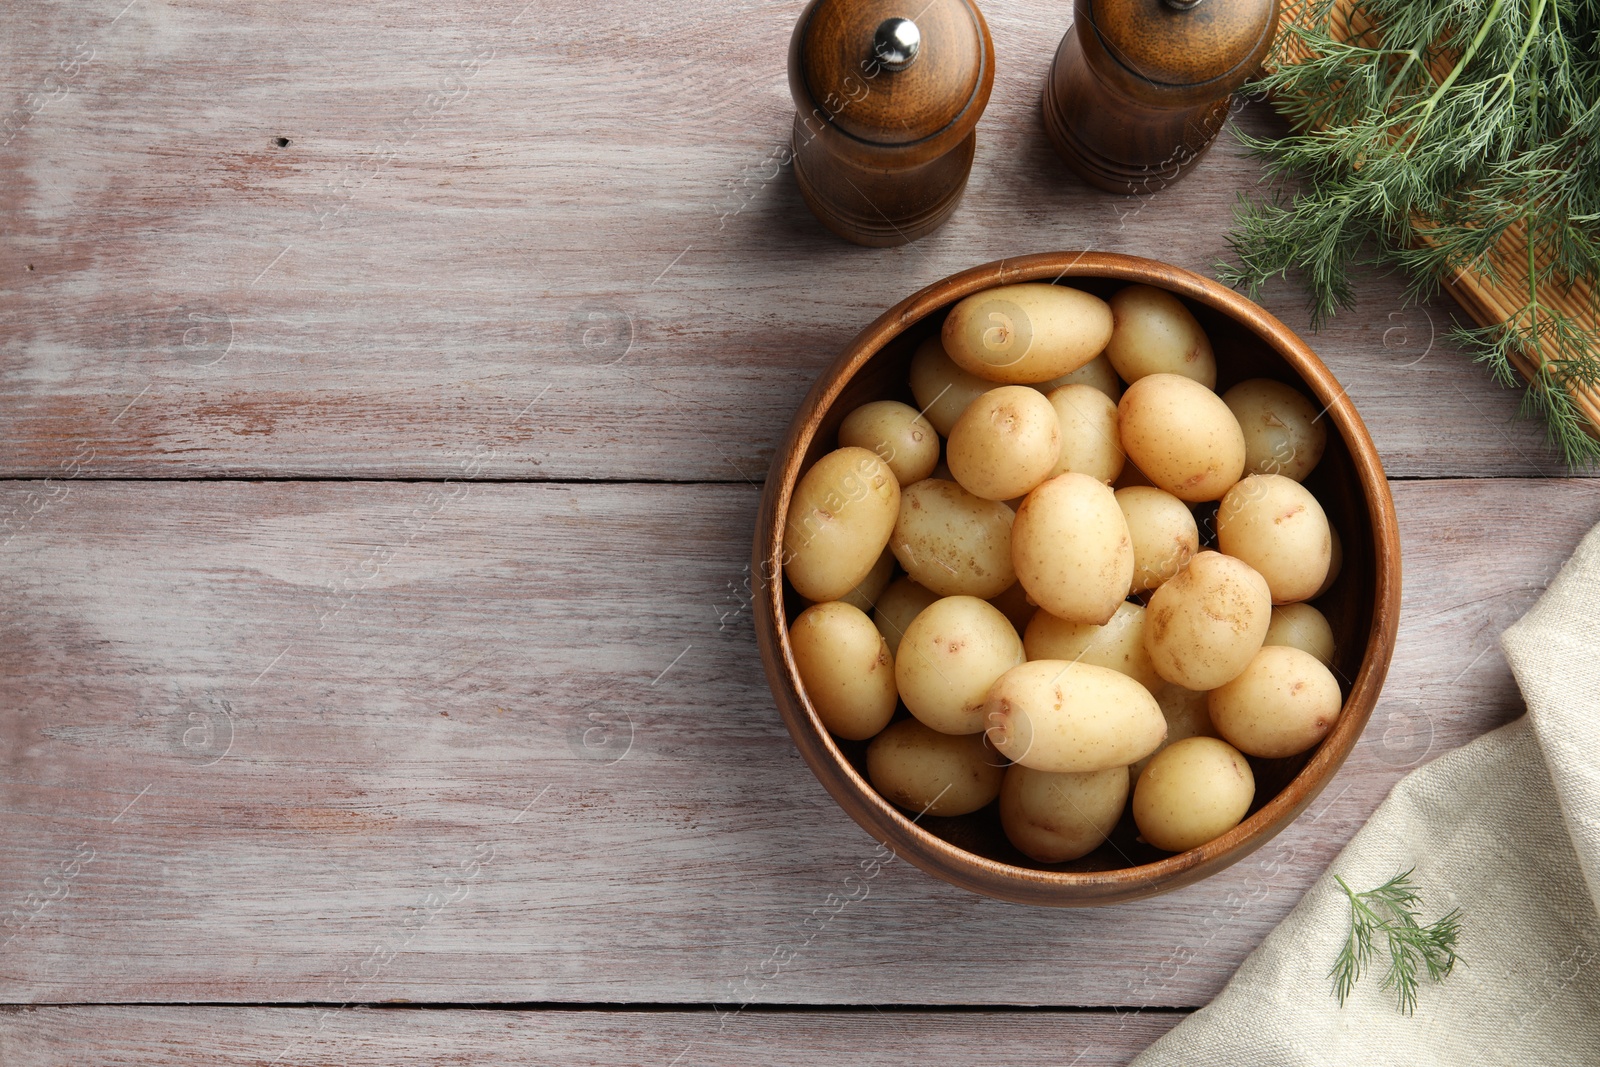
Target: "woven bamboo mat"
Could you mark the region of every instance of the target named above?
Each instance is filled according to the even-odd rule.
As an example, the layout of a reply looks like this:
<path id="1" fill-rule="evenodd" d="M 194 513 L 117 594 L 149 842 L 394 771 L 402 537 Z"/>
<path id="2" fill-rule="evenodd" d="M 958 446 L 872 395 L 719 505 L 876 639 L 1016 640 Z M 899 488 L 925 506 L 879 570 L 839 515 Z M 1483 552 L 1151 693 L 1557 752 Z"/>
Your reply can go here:
<path id="1" fill-rule="evenodd" d="M 1478 325 L 1486 326 L 1504 323 L 1526 305 L 1529 279 L 1527 236 L 1521 224 L 1509 228 L 1491 252 L 1494 279 L 1473 271 L 1462 271 L 1440 280 L 1444 287 Z M 1291 63 L 1307 58 L 1311 53 L 1298 37 L 1288 32 L 1291 26 L 1312 24 L 1318 5 L 1314 0 L 1284 0 L 1281 10 L 1279 35 L 1273 54 L 1274 62 Z M 1594 295 L 1590 283 L 1580 279 L 1576 284 L 1552 293 L 1547 284 L 1541 286 L 1541 301 L 1557 309 L 1588 330 L 1600 335 L 1600 318 L 1596 317 Z M 1327 25 L 1332 36 L 1345 41 L 1354 41 L 1379 32 L 1354 0 L 1334 0 Z M 1589 422 L 1591 431 L 1600 436 L 1600 390 L 1590 387 L 1572 389 L 1574 400 Z M 1539 353 L 1520 352 L 1513 355 L 1513 363 L 1526 380 L 1535 377 Z M 1443 56 L 1429 68 L 1436 81 L 1449 75 L 1450 59 Z M 1549 264 L 1548 255 L 1535 248 L 1536 261 L 1542 266 Z"/>

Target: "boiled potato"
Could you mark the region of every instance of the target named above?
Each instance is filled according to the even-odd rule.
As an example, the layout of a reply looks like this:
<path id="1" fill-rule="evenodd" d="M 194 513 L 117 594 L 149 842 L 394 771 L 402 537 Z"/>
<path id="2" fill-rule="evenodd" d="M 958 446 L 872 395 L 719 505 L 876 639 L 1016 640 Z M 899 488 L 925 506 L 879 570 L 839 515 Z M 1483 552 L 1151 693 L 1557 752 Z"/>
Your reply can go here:
<path id="1" fill-rule="evenodd" d="M 1188 502 L 1217 500 L 1241 478 L 1245 460 L 1244 436 L 1234 415 L 1215 393 L 1192 379 L 1169 373 L 1155 373 L 1142 378 L 1130 385 L 1119 405 L 1119 434 L 1125 454 L 1153 484 Z"/>
<path id="2" fill-rule="evenodd" d="M 1211 690 L 1237 677 L 1262 645 L 1270 622 L 1271 600 L 1267 583 L 1254 569 L 1240 560 L 1210 550 L 1198 553 L 1180 573 L 1154 591 L 1147 607 L 1145 639 L 1157 672 L 1168 681 L 1192 690 Z"/>
<path id="3" fill-rule="evenodd" d="M 1074 384 L 1060 387 L 1046 394 L 1060 427 L 1060 445 L 1056 462 L 1048 474 L 1052 476 L 1072 472 L 1085 474 L 1107 483 L 1114 481 L 1122 472 L 1124 461 L 1117 424 L 1117 407 L 1104 393 L 1089 385 Z"/>
<path id="4" fill-rule="evenodd" d="M 941 596 L 968 595 L 984 598 L 999 595 L 1018 579 L 1011 560 L 1011 531 L 1014 515 L 1004 503 L 977 498 L 952 481 L 929 479 L 908 486 L 901 496 L 898 516 L 889 544 L 902 568 L 918 583 Z"/>
<path id="5" fill-rule="evenodd" d="M 875 401 L 857 408 L 845 418 L 838 432 L 839 446 L 863 447 L 878 454 L 895 474 L 901 488 L 929 476 L 938 463 L 940 452 L 939 437 L 933 425 L 909 405 L 893 401 Z"/>
<path id="6" fill-rule="evenodd" d="M 1164 490 L 1146 486 L 1130 486 L 1115 491 L 1115 498 L 1128 526 L 1135 562 L 1131 590 L 1135 593 L 1143 593 L 1158 587 L 1178 573 L 1200 549 L 1199 530 L 1193 514 L 1185 503 Z"/>
<path id="7" fill-rule="evenodd" d="M 886 548 L 865 578 L 847 593 L 839 598 L 839 602 L 850 604 L 863 612 L 871 612 L 876 600 L 882 593 L 889 583 L 895 569 L 895 560 L 891 552 Z"/>
<path id="8" fill-rule="evenodd" d="M 1287 384 L 1267 379 L 1251 379 L 1235 385 L 1223 394 L 1222 398 L 1240 424 L 1246 443 L 1245 473 L 1250 474 L 1277 474 L 1302 482 L 1320 460 L 1326 447 L 1326 428 L 1319 420 L 1321 412 L 1300 392 Z"/>
<path id="9" fill-rule="evenodd" d="M 1330 526 L 1319 501 L 1300 483 L 1281 475 L 1248 475 L 1224 495 L 1217 516 L 1218 550 L 1248 563 L 1266 580 L 1275 604 L 1291 603 L 1313 597 L 1324 581 L 1331 558 Z"/>
<path id="10" fill-rule="evenodd" d="M 885 639 L 892 653 L 896 654 L 905 630 L 920 612 L 939 599 L 938 595 L 919 585 L 909 577 L 901 577 L 893 582 L 876 600 L 873 618 L 874 624 Z"/>
<path id="11" fill-rule="evenodd" d="M 1082 772 L 1124 767 L 1155 750 L 1164 738 L 1167 724 L 1153 695 L 1135 680 L 1110 668 L 1058 660 L 1036 660 L 1011 669 L 992 685 L 985 702 L 985 720 L 990 741 L 1008 759 L 1034 769 L 1056 772 Z"/>
<path id="12" fill-rule="evenodd" d="M 1193 691 L 1168 683 L 1156 692 L 1157 699 L 1167 723 L 1167 736 L 1162 748 L 1189 737 L 1199 736 L 1216 737 L 1218 734 L 1210 719 L 1207 693 Z M 1130 765 L 1130 783 L 1134 782 L 1155 753 Z"/>
<path id="13" fill-rule="evenodd" d="M 909 371 L 910 388 L 924 416 L 940 435 L 948 436 L 955 423 L 971 401 L 993 387 L 994 383 L 963 370 L 949 358 L 938 335 L 933 335 L 923 341 L 914 354 Z"/>
<path id="14" fill-rule="evenodd" d="M 1329 529 L 1330 539 L 1330 560 L 1327 574 L 1322 584 L 1310 599 L 1315 599 L 1321 597 L 1329 591 L 1337 579 L 1342 568 L 1343 557 L 1341 540 L 1337 528 L 1330 523 Z"/>
<path id="15" fill-rule="evenodd" d="M 1238 677 L 1210 692 L 1207 706 L 1217 733 L 1242 752 L 1259 757 L 1278 758 L 1299 754 L 1320 742 L 1332 728 L 1342 709 L 1342 695 L 1337 681 L 1329 669 L 1309 653 L 1291 646 L 1266 646 L 1260 649 Z"/>
<path id="16" fill-rule="evenodd" d="M 1101 355 L 1076 370 L 1038 384 L 1033 387 L 1046 394 L 1064 385 L 1075 384 L 1088 385 L 1102 392 L 1115 404 L 1122 395 L 1122 383 L 1105 355 Z"/>
<path id="17" fill-rule="evenodd" d="M 1137 604 L 1125 602 L 1118 606 L 1110 620 L 1102 626 L 1064 621 L 1042 610 L 1034 615 L 1022 640 L 1028 660 L 1048 659 L 1087 663 L 1113 669 L 1139 682 L 1154 693 L 1166 684 L 1156 672 L 1144 644 L 1145 609 Z"/>
<path id="18" fill-rule="evenodd" d="M 1000 793 L 1000 816 L 1005 835 L 1019 850 L 1040 863 L 1055 863 L 1080 858 L 1101 845 L 1118 823 L 1129 792 L 1129 777 L 1121 767 L 1082 773 L 1052 773 L 1015 765 L 1006 770 Z"/>
<path id="19" fill-rule="evenodd" d="M 1316 608 L 1304 602 L 1273 607 L 1264 645 L 1293 647 L 1310 654 L 1326 666 L 1331 666 L 1335 650 L 1335 640 L 1328 619 Z"/>
<path id="20" fill-rule="evenodd" d="M 1011 384 L 1031 384 L 1046 381 L 1079 369 L 1101 353 L 1112 333 L 1111 309 L 1101 299 L 1083 291 L 1049 283 L 1024 283 L 997 287 L 964 298 L 951 309 L 942 327 L 942 343 L 951 360 L 968 372 L 993 381 Z"/>
<path id="21" fill-rule="evenodd" d="M 888 727 L 872 741 L 867 750 L 868 777 L 877 790 L 895 804 L 912 811 L 944 817 L 970 813 L 987 805 L 998 795 L 1003 777 L 1002 764 L 985 743 L 982 733 L 960 736 L 937 733 L 914 719 L 905 719 Z"/>
<path id="22" fill-rule="evenodd" d="M 986 692 L 1002 674 L 1025 661 L 1023 644 L 1009 620 L 988 602 L 968 595 L 942 598 L 919 613 L 906 629 L 896 656 L 895 677 L 899 694 L 913 716 L 932 729 L 945 734 L 979 733 L 985 730 L 984 703 Z"/>
<path id="23" fill-rule="evenodd" d="M 1037 606 L 1028 601 L 1026 594 L 1020 583 L 1015 583 L 998 596 L 989 598 L 989 602 L 1006 616 L 1019 635 L 1023 634 L 1030 621 L 1037 612 Z"/>
<path id="24" fill-rule="evenodd" d="M 1151 374 L 1168 373 L 1187 377 L 1210 389 L 1216 386 L 1217 368 L 1211 344 L 1200 324 L 1180 299 L 1170 292 L 1145 285 L 1130 285 L 1118 291 L 1108 300 L 1115 324 L 1104 352 L 1119 376 L 1130 385 Z"/>
<path id="25" fill-rule="evenodd" d="M 894 661 L 886 642 L 863 611 L 847 604 L 834 602 L 814 605 L 798 615 L 790 629 L 791 649 L 808 698 L 829 732 L 848 740 L 864 740 L 878 734 L 891 720 L 897 704 Z"/>
<path id="26" fill-rule="evenodd" d="M 1142 838 L 1156 848 L 1178 853 L 1201 845 L 1231 830 L 1245 817 L 1254 798 L 1254 775 L 1244 756 L 1223 740 L 1196 736 L 1174 743 L 1157 754 L 1140 775 L 1134 790 L 1132 812 Z"/>
<path id="27" fill-rule="evenodd" d="M 867 449 L 846 446 L 822 457 L 799 480 L 788 508 L 784 547 L 784 572 L 799 595 L 812 602 L 834 601 L 858 585 L 875 566 L 900 513 L 900 488 L 892 470 L 879 456 Z"/>
<path id="28" fill-rule="evenodd" d="M 1025 494 L 1049 476 L 1061 452 L 1061 432 L 1054 406 L 1040 392 L 1025 386 L 1004 386 L 990 390 L 972 401 L 950 432 L 945 456 L 956 481 L 969 492 L 989 500 L 1005 500 Z"/>
<path id="29" fill-rule="evenodd" d="M 1135 559 L 1127 526 L 1111 488 L 1091 476 L 1069 472 L 1050 479 L 1028 494 L 1018 511 L 1011 529 L 1011 562 L 1031 601 L 1065 621 L 1105 625 L 1129 593 Z"/>

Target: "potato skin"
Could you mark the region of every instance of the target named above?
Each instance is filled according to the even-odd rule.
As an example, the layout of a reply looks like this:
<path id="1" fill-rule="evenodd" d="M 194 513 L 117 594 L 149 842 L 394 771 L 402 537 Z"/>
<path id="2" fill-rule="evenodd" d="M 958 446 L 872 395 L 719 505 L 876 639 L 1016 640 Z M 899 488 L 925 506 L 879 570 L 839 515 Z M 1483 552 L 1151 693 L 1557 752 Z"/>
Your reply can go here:
<path id="1" fill-rule="evenodd" d="M 1137 603 L 1123 602 L 1104 626 L 1066 622 L 1042 610 L 1034 615 L 1022 640 L 1028 660 L 1048 659 L 1087 663 L 1115 670 L 1139 682 L 1154 694 L 1166 685 L 1154 668 L 1144 643 L 1145 609 Z"/>
<path id="2" fill-rule="evenodd" d="M 1205 844 L 1236 826 L 1248 812 L 1256 788 L 1252 770 L 1242 754 L 1221 739 L 1196 736 L 1176 742 L 1159 752 L 1142 771 L 1134 788 L 1132 812 L 1142 837 L 1150 844 L 1165 851 L 1180 852 Z"/>
<path id="3" fill-rule="evenodd" d="M 984 732 L 984 704 L 987 691 L 1002 674 L 1025 661 L 1023 645 L 1010 621 L 995 607 L 976 597 L 960 596 L 940 599 L 918 614 L 905 631 L 894 668 L 898 692 L 911 714 L 925 725 L 941 733 L 958 735 Z"/>
<path id="4" fill-rule="evenodd" d="M 1134 593 L 1147 592 L 1158 587 L 1181 571 L 1200 549 L 1199 531 L 1193 514 L 1185 503 L 1169 493 L 1151 486 L 1129 486 L 1115 490 L 1115 498 L 1128 526 L 1135 558 L 1135 567 L 1131 588 Z"/>
<path id="5" fill-rule="evenodd" d="M 1047 283 L 1023 283 L 996 287 L 966 297 L 953 307 L 942 324 L 941 337 L 948 356 L 966 371 L 995 382 L 1010 384 L 1033 384 L 1053 379 L 1079 369 L 1100 354 L 1112 334 L 1112 311 L 1103 300 L 1079 289 Z"/>
<path id="6" fill-rule="evenodd" d="M 1117 419 L 1117 405 L 1099 390 L 1089 385 L 1073 384 L 1057 388 L 1046 395 L 1056 415 L 1060 430 L 1060 443 L 1057 461 L 1049 472 L 1051 476 L 1069 472 L 1083 473 L 1109 484 L 1121 474 L 1125 460 L 1120 441 Z"/>
<path id="7" fill-rule="evenodd" d="M 1024 386 L 1004 386 L 988 391 L 973 401 L 951 429 L 945 456 L 956 482 L 974 495 L 991 500 L 1007 500 L 1025 494 L 1049 476 L 1061 452 L 1061 431 L 1054 405 L 1037 390 Z"/>
<path id="8" fill-rule="evenodd" d="M 1275 604 L 1293 603 L 1313 596 L 1324 581 L 1331 558 L 1330 526 L 1320 503 L 1302 484 L 1281 475 L 1249 475 L 1231 488 L 1223 498 L 1216 519 L 1218 549 L 1251 565 L 1266 580 Z"/>
<path id="9" fill-rule="evenodd" d="M 1341 539 L 1337 528 L 1330 523 L 1329 527 L 1330 543 L 1330 560 L 1327 574 L 1322 584 L 1310 599 L 1316 599 L 1326 594 L 1336 582 L 1342 568 L 1343 556 Z"/>
<path id="10" fill-rule="evenodd" d="M 1251 379 L 1237 384 L 1222 394 L 1222 399 L 1239 421 L 1246 443 L 1245 474 L 1278 474 L 1302 483 L 1318 463 L 1326 447 L 1326 429 L 1313 402 L 1288 384 L 1266 379 Z"/>
<path id="11" fill-rule="evenodd" d="M 901 488 L 929 476 L 940 461 L 940 440 L 934 426 L 914 408 L 896 401 L 874 401 L 857 408 L 846 417 L 837 432 L 840 447 L 863 447 L 879 455 L 894 473 Z"/>
<path id="12" fill-rule="evenodd" d="M 989 740 L 1007 758 L 1034 769 L 1056 772 L 1084 772 L 1124 767 L 1157 749 L 1166 735 L 1166 722 L 1154 697 L 1135 680 L 1106 667 L 1055 660 L 1034 660 L 1012 669 L 992 685 L 984 705 Z"/>
<path id="13" fill-rule="evenodd" d="M 1218 733 L 1210 719 L 1207 693 L 1194 691 L 1168 683 L 1155 693 L 1168 726 L 1168 733 L 1162 748 L 1189 737 L 1197 736 L 1218 737 Z M 1130 782 L 1136 781 L 1139 774 L 1153 756 L 1148 756 L 1129 766 Z"/>
<path id="14" fill-rule="evenodd" d="M 1034 387 L 1047 395 L 1055 389 L 1068 384 L 1079 384 L 1088 385 L 1102 392 L 1115 404 L 1122 395 L 1123 385 L 1107 358 L 1102 354 L 1076 370 L 1037 384 Z"/>
<path id="15" fill-rule="evenodd" d="M 1279 758 L 1299 754 L 1319 743 L 1331 731 L 1343 708 L 1340 686 L 1330 670 L 1308 652 L 1287 646 L 1263 646 L 1239 676 L 1208 694 L 1208 710 L 1218 734 L 1244 753 L 1265 758 Z"/>
<path id="16" fill-rule="evenodd" d="M 847 603 L 864 612 L 871 612 L 876 600 L 888 585 L 895 568 L 895 561 L 892 553 L 885 547 L 878 560 L 864 578 L 848 592 L 839 598 L 839 602 Z"/>
<path id="17" fill-rule="evenodd" d="M 1129 792 L 1129 778 L 1121 767 L 1082 773 L 1049 773 L 1014 764 L 1006 770 L 1000 793 L 999 810 L 1003 829 L 1013 846 L 1040 863 L 1056 863 L 1081 858 L 1101 845 L 1118 823 Z"/>
<path id="18" fill-rule="evenodd" d="M 1120 290 L 1109 299 L 1114 322 L 1112 335 L 1105 348 L 1105 354 L 1119 376 L 1130 385 L 1153 373 L 1171 373 L 1187 377 L 1210 389 L 1216 386 L 1217 368 L 1211 343 L 1197 320 L 1179 298 L 1170 292 L 1147 285 L 1134 284 Z"/>
<path id="19" fill-rule="evenodd" d="M 924 416 L 942 436 L 948 436 L 959 417 L 976 397 L 994 387 L 994 383 L 964 370 L 953 362 L 945 351 L 939 335 L 935 334 L 922 341 L 913 357 L 909 371 L 909 385 L 915 399 Z"/>
<path id="20" fill-rule="evenodd" d="M 938 595 L 919 585 L 908 576 L 902 576 L 891 583 L 876 600 L 873 615 L 873 622 L 888 644 L 892 654 L 897 654 L 897 650 L 905 630 L 918 613 L 939 599 Z"/>
<path id="21" fill-rule="evenodd" d="M 900 496 L 899 508 L 889 545 L 901 566 L 916 582 L 941 596 L 970 595 L 986 599 L 1004 592 L 1017 578 L 1012 562 L 1011 537 L 1014 515 L 1004 503 L 977 498 L 952 481 L 930 478 L 907 487 Z"/>
<path id="22" fill-rule="evenodd" d="M 1293 647 L 1310 654 L 1326 666 L 1331 666 L 1336 649 L 1335 640 L 1328 619 L 1316 608 L 1305 602 L 1274 607 L 1264 645 Z"/>
<path id="23" fill-rule="evenodd" d="M 1102 625 L 1109 621 L 1130 590 L 1134 565 L 1133 550 L 1125 519 L 1109 486 L 1085 474 L 1067 473 L 1044 482 L 1025 497 L 1011 527 L 1011 562 L 1031 601 L 1065 621 Z"/>
<path id="24" fill-rule="evenodd" d="M 1001 762 L 985 743 L 981 733 L 961 736 L 937 733 L 914 719 L 904 719 L 889 726 L 872 741 L 867 750 L 867 774 L 874 787 L 887 799 L 906 810 L 943 817 L 966 814 L 986 806 L 998 795 L 1004 774 Z"/>
<path id="25" fill-rule="evenodd" d="M 1215 393 L 1190 378 L 1160 372 L 1139 379 L 1130 385 L 1119 403 L 1119 434 L 1126 456 L 1154 485 L 1190 503 L 1220 499 L 1242 476 L 1245 459 L 1244 435 L 1234 415 Z"/>
<path id="26" fill-rule="evenodd" d="M 896 708 L 895 664 L 886 642 L 863 612 L 847 603 L 831 602 L 812 606 L 800 614 L 790 628 L 791 649 L 808 698 L 830 733 L 849 740 L 863 740 L 873 737 L 888 724 Z"/>
<path id="27" fill-rule="evenodd" d="M 867 449 L 844 447 L 822 457 L 799 480 L 788 507 L 784 540 L 783 572 L 800 596 L 812 602 L 833 601 L 847 594 L 872 571 L 893 530 L 900 508 L 900 488 L 892 471 L 882 459 Z"/>
<path id="28" fill-rule="evenodd" d="M 1145 643 L 1158 673 L 1167 681 L 1198 692 L 1213 689 L 1239 675 L 1262 644 L 1270 622 L 1271 598 L 1266 582 L 1249 564 L 1210 550 L 1199 552 L 1184 570 L 1153 593 L 1146 610 Z"/>

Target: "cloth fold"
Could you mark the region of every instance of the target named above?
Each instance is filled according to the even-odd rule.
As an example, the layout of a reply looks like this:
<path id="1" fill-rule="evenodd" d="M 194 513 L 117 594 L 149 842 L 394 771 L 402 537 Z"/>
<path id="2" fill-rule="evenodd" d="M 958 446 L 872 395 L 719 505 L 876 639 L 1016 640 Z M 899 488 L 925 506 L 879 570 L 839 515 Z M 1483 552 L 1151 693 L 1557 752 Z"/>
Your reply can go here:
<path id="1" fill-rule="evenodd" d="M 1528 715 L 1408 774 L 1284 921 L 1245 962 L 1216 1000 L 1173 1029 L 1133 1062 L 1138 1067 L 1295 1067 L 1321 1065 L 1600 1067 L 1600 669 L 1600 527 L 1593 529 L 1532 610 L 1502 635 L 1502 646 L 1527 703 Z M 1334 998 L 1328 974 L 1349 927 L 1347 900 L 1332 880 L 1336 872 L 1357 889 L 1368 889 L 1413 866 L 1425 899 L 1424 923 L 1457 906 L 1462 912 L 1461 963 L 1443 983 L 1423 982 L 1413 1017 L 1398 1013 L 1393 992 L 1381 990 L 1383 963 L 1362 979 L 1342 1009 Z"/>

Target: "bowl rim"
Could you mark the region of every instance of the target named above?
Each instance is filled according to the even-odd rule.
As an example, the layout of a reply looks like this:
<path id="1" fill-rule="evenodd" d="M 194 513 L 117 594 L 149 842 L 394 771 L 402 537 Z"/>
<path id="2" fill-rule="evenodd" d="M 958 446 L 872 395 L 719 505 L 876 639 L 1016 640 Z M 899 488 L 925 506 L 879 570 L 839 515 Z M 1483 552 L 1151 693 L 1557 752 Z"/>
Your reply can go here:
<path id="1" fill-rule="evenodd" d="M 971 891 L 1021 903 L 1061 906 L 1094 906 L 1159 894 L 1192 883 L 1247 856 L 1293 821 L 1321 792 L 1357 743 L 1375 706 L 1392 657 L 1399 617 L 1401 578 L 1398 525 L 1390 490 L 1374 443 L 1343 387 L 1300 336 L 1255 302 L 1201 275 L 1160 261 L 1117 253 L 1083 251 L 1043 253 L 1004 258 L 964 270 L 927 285 L 887 310 L 853 338 L 813 386 L 794 417 L 774 458 L 763 491 L 752 556 L 755 628 L 764 667 L 780 713 L 800 753 L 824 787 L 868 833 L 927 872 Z M 1048 871 L 1016 866 L 970 852 L 937 836 L 879 794 L 844 755 L 806 697 L 790 647 L 780 566 L 785 515 L 817 425 L 856 374 L 888 343 L 916 323 L 970 294 L 999 285 L 1035 281 L 1060 282 L 1076 277 L 1149 284 L 1207 306 L 1255 332 L 1308 386 L 1346 442 L 1372 527 L 1374 560 L 1372 619 L 1362 660 L 1334 728 L 1291 780 L 1277 794 L 1230 831 L 1197 848 L 1133 867 L 1091 872 Z"/>

